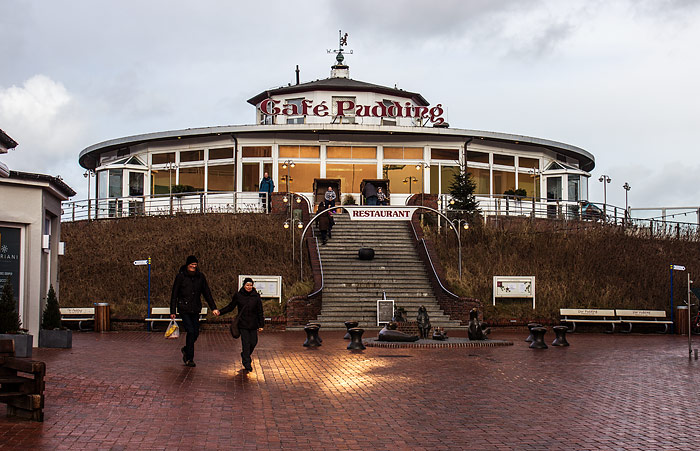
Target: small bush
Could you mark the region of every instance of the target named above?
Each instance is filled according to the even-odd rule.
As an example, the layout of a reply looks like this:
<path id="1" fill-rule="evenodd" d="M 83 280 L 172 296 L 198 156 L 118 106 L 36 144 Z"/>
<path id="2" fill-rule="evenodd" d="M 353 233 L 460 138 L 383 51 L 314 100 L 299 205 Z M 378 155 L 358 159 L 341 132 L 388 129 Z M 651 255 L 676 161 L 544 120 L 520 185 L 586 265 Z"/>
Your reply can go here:
<path id="1" fill-rule="evenodd" d="M 61 318 L 60 309 L 53 286 L 51 284 L 47 297 L 47 302 L 43 313 L 42 324 L 42 329 L 48 330 L 61 329 Z"/>
<path id="2" fill-rule="evenodd" d="M 8 277 L 2 291 L 2 295 L 0 297 L 0 334 L 10 334 L 20 332 L 21 326 L 21 321 L 18 313 L 16 309 L 16 303 L 14 297 L 14 292 L 10 277 Z"/>

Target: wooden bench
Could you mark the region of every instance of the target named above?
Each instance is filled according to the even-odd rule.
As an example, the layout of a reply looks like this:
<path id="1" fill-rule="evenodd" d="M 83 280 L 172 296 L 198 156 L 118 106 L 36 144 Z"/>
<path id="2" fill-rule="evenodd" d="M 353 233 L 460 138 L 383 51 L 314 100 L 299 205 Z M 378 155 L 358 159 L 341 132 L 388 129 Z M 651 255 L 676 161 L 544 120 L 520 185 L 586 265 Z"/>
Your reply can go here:
<path id="1" fill-rule="evenodd" d="M 0 402 L 7 404 L 7 416 L 15 416 L 41 422 L 43 418 L 45 378 L 45 362 L 14 358 L 14 340 L 0 340 Z"/>
<path id="2" fill-rule="evenodd" d="M 157 322 L 171 322 L 170 313 L 170 307 L 152 307 L 150 316 L 144 319 L 146 322 L 150 322 L 151 330 L 153 330 L 154 324 Z M 200 312 L 199 321 L 206 321 L 206 317 L 208 312 L 208 308 L 203 306 Z M 180 322 L 182 318 L 176 318 L 175 321 Z"/>
<path id="3" fill-rule="evenodd" d="M 621 322 L 628 325 L 628 329 L 624 332 L 631 332 L 634 324 L 646 324 L 663 325 L 664 329 L 662 333 L 668 333 L 669 325 L 673 322 L 666 319 L 666 312 L 662 310 L 624 310 L 616 309 L 616 315 Z"/>
<path id="4" fill-rule="evenodd" d="M 78 322 L 78 329 L 82 331 L 83 330 L 89 330 L 83 328 L 82 325 L 83 322 L 92 321 L 94 326 L 95 312 L 95 307 L 89 308 L 60 308 L 61 320 L 63 322 Z"/>
<path id="5" fill-rule="evenodd" d="M 621 321 L 617 316 L 614 309 L 560 309 L 561 321 L 563 323 L 571 323 L 572 327 L 571 332 L 575 332 L 577 327 L 577 323 L 610 324 L 612 328 L 611 333 L 614 333 L 617 324 L 621 324 Z"/>

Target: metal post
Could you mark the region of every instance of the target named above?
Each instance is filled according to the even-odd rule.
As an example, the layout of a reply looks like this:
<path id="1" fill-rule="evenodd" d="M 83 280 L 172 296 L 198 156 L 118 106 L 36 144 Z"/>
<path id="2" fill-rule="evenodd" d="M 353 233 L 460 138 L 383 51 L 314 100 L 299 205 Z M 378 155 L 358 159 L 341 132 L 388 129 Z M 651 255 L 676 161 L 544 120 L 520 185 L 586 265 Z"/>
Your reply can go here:
<path id="1" fill-rule="evenodd" d="M 670 264 L 670 293 L 671 299 L 670 297 L 671 315 L 671 334 L 675 333 L 674 328 L 674 318 L 673 297 L 673 268 L 674 264 Z"/>
<path id="2" fill-rule="evenodd" d="M 692 281 L 690 279 L 690 274 L 688 270 L 687 277 L 687 293 L 688 315 L 688 343 L 689 359 L 691 358 L 692 354 L 691 331 L 691 285 Z"/>
<path id="3" fill-rule="evenodd" d="M 151 257 L 148 257 L 148 285 L 147 306 L 148 309 L 147 312 L 148 317 L 151 317 L 151 262 Z M 151 324 L 149 321 L 147 324 L 147 329 L 150 333 L 151 329 Z"/>

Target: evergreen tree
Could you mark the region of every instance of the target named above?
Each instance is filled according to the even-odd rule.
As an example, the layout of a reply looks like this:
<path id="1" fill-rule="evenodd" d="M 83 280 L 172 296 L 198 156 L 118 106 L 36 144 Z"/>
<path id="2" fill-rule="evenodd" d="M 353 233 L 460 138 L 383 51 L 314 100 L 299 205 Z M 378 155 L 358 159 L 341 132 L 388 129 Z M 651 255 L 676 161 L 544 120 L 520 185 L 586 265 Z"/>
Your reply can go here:
<path id="1" fill-rule="evenodd" d="M 21 321 L 16 310 L 13 288 L 10 277 L 9 276 L 3 288 L 0 298 L 0 333 L 18 333 L 21 327 Z"/>
<path id="2" fill-rule="evenodd" d="M 51 284 L 47 297 L 47 301 L 42 320 L 42 329 L 48 330 L 59 329 L 61 328 L 61 316 L 59 306 L 53 286 Z"/>
<path id="3" fill-rule="evenodd" d="M 460 164 L 460 172 L 455 176 L 454 180 L 450 186 L 450 193 L 454 202 L 448 205 L 451 210 L 459 210 L 463 212 L 463 217 L 472 218 L 480 213 L 478 206 L 478 202 L 475 197 L 474 192 L 476 188 L 476 184 L 472 178 L 465 164 Z"/>

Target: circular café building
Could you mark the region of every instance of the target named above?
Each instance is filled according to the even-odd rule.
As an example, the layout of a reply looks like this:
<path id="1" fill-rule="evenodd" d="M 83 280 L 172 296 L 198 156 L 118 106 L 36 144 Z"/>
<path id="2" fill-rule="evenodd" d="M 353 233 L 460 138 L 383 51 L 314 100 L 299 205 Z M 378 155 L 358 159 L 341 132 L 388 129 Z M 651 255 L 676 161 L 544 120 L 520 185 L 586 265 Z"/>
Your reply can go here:
<path id="1" fill-rule="evenodd" d="M 114 139 L 90 146 L 80 153 L 79 164 L 97 175 L 96 192 L 91 194 L 97 205 L 92 217 L 109 217 L 172 211 L 174 195 L 177 208 L 205 208 L 212 211 L 265 211 L 258 193 L 261 179 L 266 171 L 275 182 L 275 191 L 299 193 L 314 203 L 314 194 L 333 184 L 342 198 L 351 195 L 361 204 L 363 181 L 376 181 L 388 188 L 390 205 L 403 205 L 416 193 L 446 196 L 455 175 L 462 168 L 467 168 L 476 184 L 476 195 L 484 212 L 493 211 L 506 191 L 517 190 L 546 203 L 559 202 L 575 204 L 588 198 L 588 180 L 595 163 L 593 155 L 578 147 L 545 139 L 502 133 L 451 128 L 445 119 L 445 103 L 430 104 L 421 94 L 351 79 L 341 50 L 337 55 L 329 78 L 266 90 L 247 100 L 255 109 L 255 124 L 210 127 L 150 133 Z"/>

